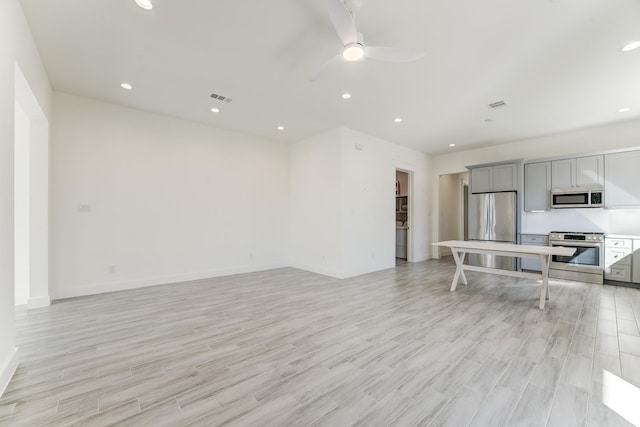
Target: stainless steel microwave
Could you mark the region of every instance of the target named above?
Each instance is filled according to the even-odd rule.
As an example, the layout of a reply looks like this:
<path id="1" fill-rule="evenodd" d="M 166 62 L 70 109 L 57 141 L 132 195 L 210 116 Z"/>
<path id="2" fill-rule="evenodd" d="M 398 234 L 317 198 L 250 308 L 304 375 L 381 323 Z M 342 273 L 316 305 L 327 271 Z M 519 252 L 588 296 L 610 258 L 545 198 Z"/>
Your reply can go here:
<path id="1" fill-rule="evenodd" d="M 604 206 L 604 193 L 602 187 L 598 187 L 594 188 L 590 187 L 575 187 L 566 189 L 557 188 L 551 190 L 551 204 L 552 208 L 595 208 Z"/>

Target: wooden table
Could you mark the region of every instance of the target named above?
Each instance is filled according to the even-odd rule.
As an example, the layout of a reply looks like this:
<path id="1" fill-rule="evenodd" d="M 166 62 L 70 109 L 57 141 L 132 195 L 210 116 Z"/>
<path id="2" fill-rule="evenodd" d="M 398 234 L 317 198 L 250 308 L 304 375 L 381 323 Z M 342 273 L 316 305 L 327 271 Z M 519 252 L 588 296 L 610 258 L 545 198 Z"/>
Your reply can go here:
<path id="1" fill-rule="evenodd" d="M 466 286 L 467 280 L 464 271 L 474 271 L 542 280 L 539 307 L 544 309 L 546 299 L 550 297 L 548 282 L 548 273 L 550 260 L 552 255 L 570 256 L 575 253 L 576 248 L 522 245 L 507 243 L 450 240 L 441 242 L 433 243 L 433 245 L 447 247 L 451 249 L 457 267 L 450 290 L 455 291 L 460 277 Z M 525 272 L 491 268 L 479 266 L 467 265 L 463 263 L 467 253 L 486 254 L 515 257 L 540 259 L 541 273 Z"/>

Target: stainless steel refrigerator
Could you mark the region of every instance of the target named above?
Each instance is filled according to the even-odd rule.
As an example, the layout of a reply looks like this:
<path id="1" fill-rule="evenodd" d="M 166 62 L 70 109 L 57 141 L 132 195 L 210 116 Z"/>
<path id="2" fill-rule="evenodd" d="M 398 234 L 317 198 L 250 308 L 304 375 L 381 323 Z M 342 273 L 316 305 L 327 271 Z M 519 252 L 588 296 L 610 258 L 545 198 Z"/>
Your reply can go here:
<path id="1" fill-rule="evenodd" d="M 517 243 L 517 201 L 516 192 L 470 194 L 468 198 L 468 240 Z M 513 257 L 477 254 L 467 254 L 468 264 L 473 265 L 512 270 L 516 270 L 517 264 L 517 259 Z"/>

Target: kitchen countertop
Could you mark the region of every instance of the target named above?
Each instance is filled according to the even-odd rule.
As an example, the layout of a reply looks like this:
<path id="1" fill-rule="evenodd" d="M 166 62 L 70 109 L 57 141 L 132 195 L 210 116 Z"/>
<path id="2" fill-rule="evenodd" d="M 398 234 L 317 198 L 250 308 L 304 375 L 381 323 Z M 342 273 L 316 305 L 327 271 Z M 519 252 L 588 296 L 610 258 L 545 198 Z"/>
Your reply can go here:
<path id="1" fill-rule="evenodd" d="M 605 237 L 606 238 L 628 239 L 640 239 L 640 235 L 635 235 L 615 234 L 606 234 Z"/>

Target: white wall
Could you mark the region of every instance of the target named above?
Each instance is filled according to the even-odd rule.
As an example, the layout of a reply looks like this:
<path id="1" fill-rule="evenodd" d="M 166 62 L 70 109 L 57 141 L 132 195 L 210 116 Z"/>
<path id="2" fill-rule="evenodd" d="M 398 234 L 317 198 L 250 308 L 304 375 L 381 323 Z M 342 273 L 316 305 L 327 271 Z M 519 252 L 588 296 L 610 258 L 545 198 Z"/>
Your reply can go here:
<path id="1" fill-rule="evenodd" d="M 531 160 L 549 157 L 574 155 L 640 146 L 640 120 L 631 120 L 574 131 L 518 141 L 510 143 L 434 156 L 432 160 L 433 168 L 432 176 L 433 190 L 437 193 L 438 179 L 439 175 L 466 171 L 466 166 L 471 165 L 519 159 Z M 621 218 L 626 221 L 635 216 L 616 213 L 607 213 L 603 211 L 573 210 L 569 212 L 548 212 L 544 214 L 528 213 L 523 216 L 522 232 L 543 233 L 548 232 L 547 228 L 565 228 L 569 223 L 576 230 L 598 231 L 619 233 L 620 228 L 627 229 L 633 226 L 630 222 L 622 223 L 616 222 Z M 439 225 L 435 216 L 433 229 L 438 231 Z M 434 239 L 440 238 L 435 234 Z M 439 205 L 434 208 L 439 210 Z"/>
<path id="2" fill-rule="evenodd" d="M 341 129 L 334 129 L 307 139 L 291 146 L 291 189 L 290 260 L 292 266 L 310 271 L 335 277 L 342 277 L 342 229 L 341 225 L 342 195 Z"/>
<path id="3" fill-rule="evenodd" d="M 287 250 L 289 209 L 289 157 L 287 145 L 172 118 L 55 92 L 52 149 L 51 285 L 53 298 L 57 298 L 288 266 Z"/>
<path id="4" fill-rule="evenodd" d="M 339 128 L 295 144 L 292 148 L 292 199 L 291 258 L 292 266 L 341 278 L 393 267 L 395 263 L 395 172 L 397 168 L 414 172 L 413 197 L 410 220 L 413 236 L 411 261 L 425 260 L 428 254 L 429 230 L 429 188 L 427 184 L 429 167 L 428 156 L 347 128 Z"/>
<path id="5" fill-rule="evenodd" d="M 409 198 L 409 233 L 412 238 L 409 245 L 408 260 L 414 262 L 427 259 L 430 234 L 428 218 L 430 214 L 429 195 L 429 156 L 348 128 L 343 128 L 342 152 L 343 190 L 343 275 L 347 277 L 388 268 L 395 267 L 395 177 L 396 169 L 413 172 L 413 182 L 407 186 L 413 190 Z"/>
<path id="6" fill-rule="evenodd" d="M 30 176 L 30 128 L 29 117 L 16 101 L 15 109 L 14 136 L 15 134 L 14 168 L 14 216 L 15 278 L 15 305 L 26 305 L 29 297 L 30 269 L 30 202 L 29 198 Z"/>
<path id="7" fill-rule="evenodd" d="M 17 363 L 15 340 L 14 317 L 14 169 L 14 106 L 15 66 L 18 64 L 43 110 L 46 116 L 50 117 L 50 104 L 51 90 L 48 79 L 18 0 L 5 0 L 0 3 L 0 75 L 0 392 L 4 389 Z"/>

